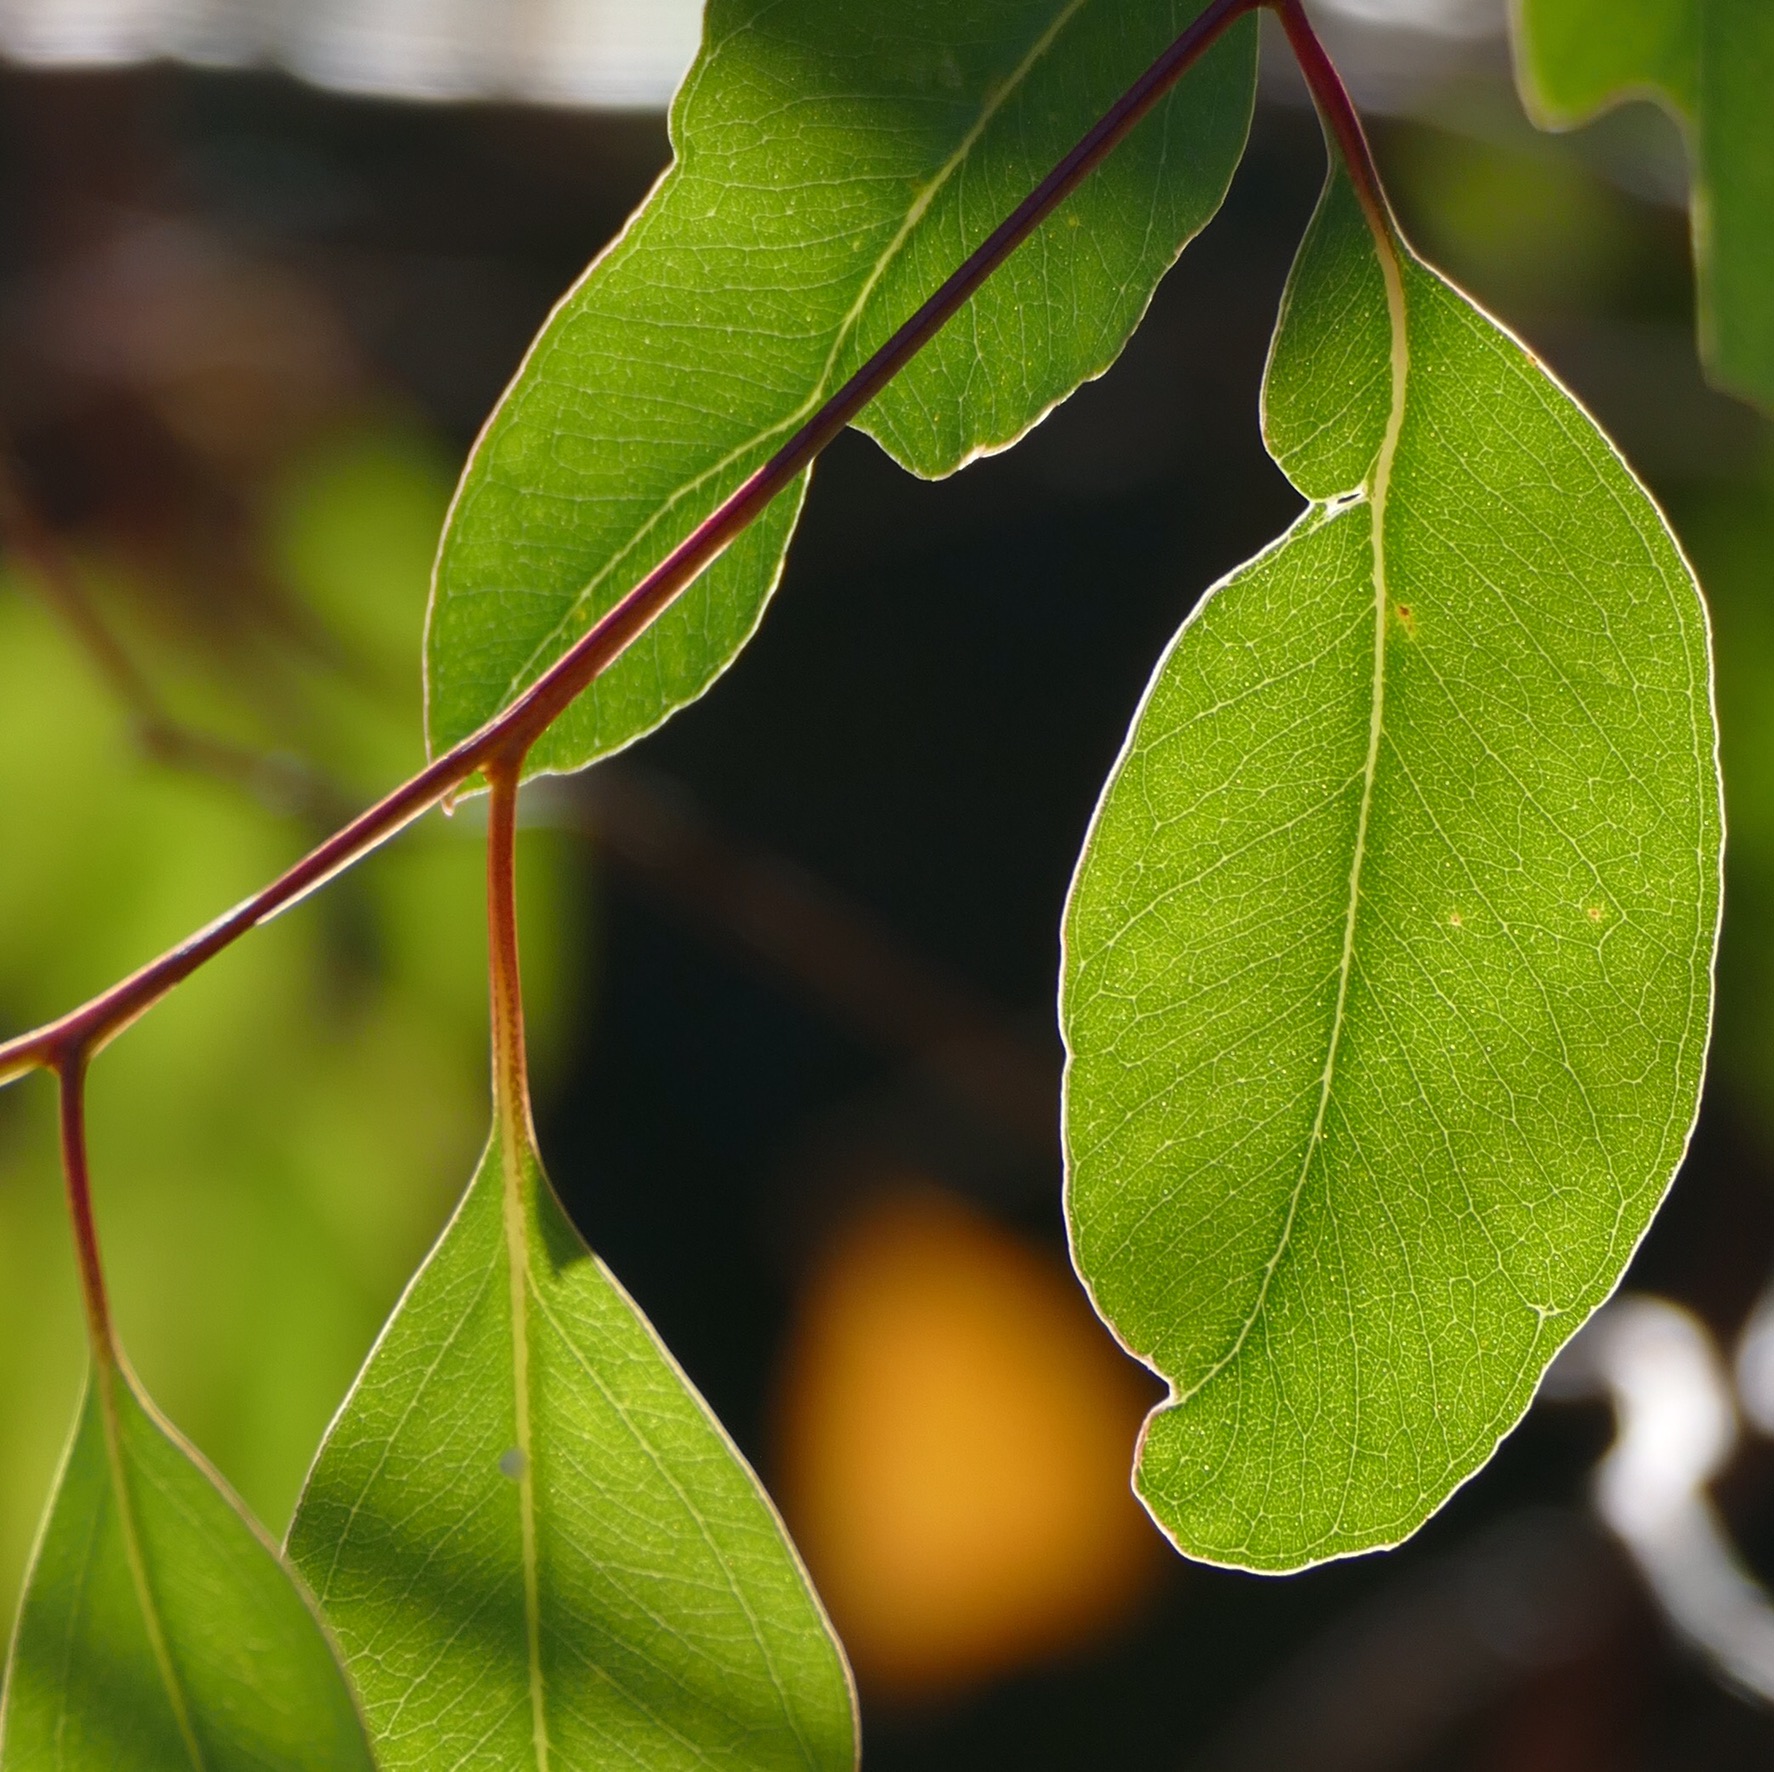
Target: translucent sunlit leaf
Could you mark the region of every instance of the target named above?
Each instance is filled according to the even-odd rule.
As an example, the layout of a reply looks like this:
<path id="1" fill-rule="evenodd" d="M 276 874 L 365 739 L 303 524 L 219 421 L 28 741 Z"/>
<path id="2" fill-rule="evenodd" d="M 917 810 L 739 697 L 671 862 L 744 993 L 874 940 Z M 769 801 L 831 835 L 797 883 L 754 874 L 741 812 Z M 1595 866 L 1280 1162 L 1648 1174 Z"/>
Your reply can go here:
<path id="1" fill-rule="evenodd" d="M 1492 1455 L 1558 1348 L 1614 1286 L 1680 1160 L 1695 1112 L 1708 1029 L 1721 834 L 1705 615 L 1692 577 L 1654 506 L 1590 419 L 1524 350 L 1402 247 L 1383 260 L 1345 179 L 1331 183 L 1289 285 L 1266 386 L 1267 442 L 1312 505 L 1286 537 L 1207 596 L 1159 666 L 1098 810 L 1066 912 L 1064 980 L 1070 1215 L 1078 1264 L 1108 1320 L 1173 1386 L 1141 1444 L 1139 1492 L 1183 1550 L 1213 1560 L 1274 1571 L 1401 1540 Z"/>
<path id="2" fill-rule="evenodd" d="M 722 0 L 708 10 L 704 46 L 673 107 L 674 165 L 628 228 L 561 304 L 488 427 L 467 470 L 439 557 L 427 644 L 430 742 L 441 749 L 476 729 L 537 676 L 768 457 L 1024 196 L 1147 63 L 1202 9 L 1196 0 L 908 0 L 890 7 L 837 5 L 830 0 Z M 1254 22 L 1235 27 L 1137 131 L 1000 270 L 859 420 L 906 467 L 933 476 L 1009 443 L 1118 353 L 1165 269 L 1218 206 L 1245 142 L 1254 83 Z M 803 477 L 561 719 L 529 758 L 532 770 L 573 769 L 632 740 L 705 690 L 752 633 L 777 578 L 805 484 Z"/>
<path id="3" fill-rule="evenodd" d="M 322 1448 L 292 1529 L 289 1551 L 313 1584 L 360 1688 L 379 1756 L 390 1772 L 475 1762 L 512 1769 L 610 1765 L 844 1772 L 854 1764 L 855 1725 L 846 1669 L 796 1557 L 755 1480 L 642 1316 L 565 1219 L 529 1142 L 495 1139 L 460 1208 L 395 1314 Z"/>
<path id="4" fill-rule="evenodd" d="M 0 1769 L 18 1772 L 167 1772 L 170 1767 L 214 1772 L 370 1772 L 373 1763 L 361 1717 L 321 1622 L 266 1536 L 147 1406 L 126 1370 L 109 1360 L 96 1364 L 27 1583 L 0 1708 Z"/>

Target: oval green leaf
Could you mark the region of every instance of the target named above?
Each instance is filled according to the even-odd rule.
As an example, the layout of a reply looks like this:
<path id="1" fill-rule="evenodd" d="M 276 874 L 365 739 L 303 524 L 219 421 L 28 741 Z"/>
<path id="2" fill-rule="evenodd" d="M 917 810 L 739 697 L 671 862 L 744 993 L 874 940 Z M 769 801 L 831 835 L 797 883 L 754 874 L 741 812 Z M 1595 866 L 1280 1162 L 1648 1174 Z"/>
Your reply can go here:
<path id="1" fill-rule="evenodd" d="M 322 1447 L 291 1530 L 290 1555 L 312 1583 L 357 1679 L 382 1765 L 394 1771 L 469 1764 L 559 1772 L 564 1767 L 720 1768 L 730 1772 L 850 1772 L 856 1758 L 854 1710 L 845 1663 L 795 1553 L 758 1483 L 640 1313 L 566 1220 L 528 1140 L 496 1136 L 461 1206 L 390 1321 Z"/>
<path id="2" fill-rule="evenodd" d="M 1077 1265 L 1107 1321 L 1173 1388 L 1143 1433 L 1136 1487 L 1181 1550 L 1206 1560 L 1274 1572 L 1401 1541 L 1483 1463 L 1524 1411 L 1551 1356 L 1613 1288 L 1681 1158 L 1695 1113 L 1708 1029 L 1722 842 L 1706 617 L 1692 577 L 1652 502 L 1589 418 L 1524 349 L 1401 246 L 1392 287 L 1347 182 L 1330 184 L 1289 285 L 1266 385 L 1269 448 L 1313 504 L 1283 540 L 1205 597 L 1158 668 L 1095 816 L 1066 910 L 1063 980 L 1069 1219 Z"/>
<path id="3" fill-rule="evenodd" d="M 1774 8 L 1764 0 L 1521 0 L 1515 12 L 1517 71 L 1527 109 L 1546 128 L 1572 128 L 1626 98 L 1654 97 L 1686 125 L 1694 171 L 1693 224 L 1702 349 L 1718 383 L 1774 412 L 1774 104 Z"/>
<path id="4" fill-rule="evenodd" d="M 370 1772 L 374 1764 L 361 1717 L 324 1626 L 269 1539 L 147 1403 L 126 1371 L 106 1360 L 92 1374 L 25 1589 L 0 1712 L 0 1769 L 18 1772 Z"/>
<path id="5" fill-rule="evenodd" d="M 701 52 L 672 109 L 675 162 L 644 207 L 556 310 L 480 440 L 466 471 L 439 553 L 426 644 L 429 742 L 444 749 L 493 717 L 732 492 L 951 271 L 1202 7 L 1192 0 L 907 0 L 890 7 L 847 0 L 713 0 Z M 860 421 L 908 468 L 934 476 L 1011 442 L 1119 352 L 1164 271 L 1217 208 L 1243 148 L 1254 90 L 1254 22 L 1245 20 L 1192 71 L 1158 110 L 971 301 Z M 576 769 L 636 738 L 705 690 L 754 631 L 778 576 L 806 483 L 803 476 L 556 724 L 531 755 L 531 771 Z"/>

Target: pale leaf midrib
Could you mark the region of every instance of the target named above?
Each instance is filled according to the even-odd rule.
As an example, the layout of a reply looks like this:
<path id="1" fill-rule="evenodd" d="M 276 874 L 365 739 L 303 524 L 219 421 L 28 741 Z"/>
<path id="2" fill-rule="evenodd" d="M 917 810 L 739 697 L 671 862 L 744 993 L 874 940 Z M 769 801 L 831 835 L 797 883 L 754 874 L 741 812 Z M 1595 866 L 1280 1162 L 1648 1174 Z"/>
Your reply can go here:
<path id="1" fill-rule="evenodd" d="M 1369 823 L 1383 732 L 1388 594 L 1385 546 L 1385 524 L 1392 474 L 1405 414 L 1409 351 L 1401 250 L 1393 240 L 1374 239 L 1386 292 L 1391 392 L 1387 423 L 1368 483 L 1370 511 L 1375 626 L 1369 731 L 1350 867 L 1336 996 L 1314 1118 L 1273 1253 L 1265 1265 L 1257 1293 L 1228 1350 L 1192 1384 L 1176 1391 L 1172 1404 L 1181 1404 L 1202 1390 L 1238 1358 L 1265 1309 L 1270 1288 L 1289 1247 L 1305 1187 L 1322 1147 L 1341 1041 L 1346 1025 Z"/>
<path id="2" fill-rule="evenodd" d="M 206 1764 L 191 1721 L 189 1703 L 174 1666 L 164 1624 L 150 1578 L 122 1445 L 116 1388 L 129 1382 L 113 1358 L 95 1353 L 93 1382 L 96 1388 L 108 1464 L 131 1581 L 157 1667 L 182 1741 L 195 1772 L 206 1772 Z"/>
<path id="3" fill-rule="evenodd" d="M 650 1439 L 641 1431 L 630 1410 L 588 1358 L 550 1303 L 533 1268 L 528 1275 L 528 1292 L 536 1308 L 586 1380 L 599 1395 L 688 1516 L 726 1581 L 727 1590 L 744 1617 L 784 1716 L 794 1734 L 805 1765 L 810 1768 L 819 1763 L 807 1738 L 799 1711 L 791 1700 L 757 1612 L 706 1518 Z M 698 1409 L 717 1436 L 725 1437 L 719 1423 L 699 1400 L 691 1396 L 692 1407 Z M 678 1372 L 674 1376 L 688 1389 L 688 1379 Z"/>
<path id="4" fill-rule="evenodd" d="M 508 1280 L 514 1402 L 514 1430 L 520 1467 L 516 1474 L 518 1490 L 531 1732 L 537 1772 L 549 1772 L 550 1748 L 541 1647 L 541 1624 L 535 1500 L 535 1474 L 530 1406 L 528 1311 L 525 1280 L 529 1270 L 528 1233 L 525 1194 L 526 1164 L 514 1113 L 502 1107 L 500 1122 L 502 1213 Z"/>

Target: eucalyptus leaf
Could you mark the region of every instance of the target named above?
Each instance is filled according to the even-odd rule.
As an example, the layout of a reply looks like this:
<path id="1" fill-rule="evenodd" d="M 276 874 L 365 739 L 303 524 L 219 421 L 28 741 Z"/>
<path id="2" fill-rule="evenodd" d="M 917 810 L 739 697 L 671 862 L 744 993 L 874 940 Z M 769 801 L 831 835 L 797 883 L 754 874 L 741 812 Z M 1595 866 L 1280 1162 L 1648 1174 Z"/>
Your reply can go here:
<path id="1" fill-rule="evenodd" d="M 427 639 L 428 733 L 439 750 L 492 718 L 762 463 L 987 234 L 1200 8 L 1200 0 L 712 0 L 700 53 L 672 109 L 674 164 L 626 230 L 566 297 L 539 338 L 471 457 L 439 554 Z M 1014 440 L 1081 382 L 1107 368 L 1139 319 L 1160 276 L 1217 208 L 1244 146 L 1254 88 L 1254 20 L 1236 25 L 1135 133 L 988 283 L 859 420 L 907 468 L 936 476 Z M 706 689 L 754 630 L 777 579 L 805 486 L 804 476 L 561 719 L 530 756 L 531 771 L 575 769 L 631 741 Z"/>
<path id="2" fill-rule="evenodd" d="M 1764 0 L 1522 0 L 1517 11 L 1517 60 L 1524 101 L 1545 127 L 1571 128 L 1625 98 L 1654 97 L 1686 126 L 1694 169 L 1693 221 L 1703 350 L 1718 382 L 1774 411 L 1774 102 L 1774 9 Z"/>
<path id="3" fill-rule="evenodd" d="M 1150 1510 L 1187 1554 L 1272 1572 L 1401 1541 L 1486 1460 L 1526 1407 L 1551 1356 L 1614 1287 L 1682 1156 L 1697 1104 L 1709 1019 L 1722 841 L 1706 618 L 1693 578 L 1653 504 L 1594 424 L 1524 349 L 1401 246 L 1384 261 L 1345 178 L 1330 183 L 1287 290 L 1264 393 L 1267 445 L 1312 505 L 1283 539 L 1205 597 L 1157 669 L 1095 816 L 1066 910 L 1063 982 L 1069 1218 L 1076 1261 L 1103 1315 L 1173 1389 L 1146 1425 L 1135 1482 Z"/>
<path id="4" fill-rule="evenodd" d="M 855 1720 L 846 1667 L 792 1547 L 753 1476 L 638 1311 L 564 1217 L 529 1142 L 498 1133 L 454 1218 L 396 1311 L 323 1445 L 292 1528 L 289 1552 L 313 1584 L 358 1682 L 382 1764 L 392 1771 L 442 1766 L 712 1768 L 849 1770 L 855 1762 Z"/>
<path id="5" fill-rule="evenodd" d="M 106 1359 L 95 1365 L 24 1594 L 0 1712 L 0 1767 L 9 1772 L 156 1772 L 369 1772 L 374 1764 L 361 1718 L 324 1626 L 269 1540 L 146 1403 L 126 1370 Z"/>

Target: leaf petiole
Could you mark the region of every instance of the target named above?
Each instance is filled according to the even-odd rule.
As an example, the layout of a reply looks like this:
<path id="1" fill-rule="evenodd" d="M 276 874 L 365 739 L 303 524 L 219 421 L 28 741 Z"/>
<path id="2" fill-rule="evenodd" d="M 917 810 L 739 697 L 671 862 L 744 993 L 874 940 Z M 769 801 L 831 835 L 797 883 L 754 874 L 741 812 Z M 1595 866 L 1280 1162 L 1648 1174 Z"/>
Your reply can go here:
<path id="1" fill-rule="evenodd" d="M 1277 14 L 1331 144 L 1336 150 L 1383 258 L 1398 262 L 1397 230 L 1364 129 L 1345 85 L 1305 12 L 1302 0 L 1266 0 Z"/>
<path id="2" fill-rule="evenodd" d="M 85 1117 L 86 1056 L 76 1048 L 53 1061 L 58 1083 L 61 1154 L 92 1356 L 97 1367 L 105 1371 L 116 1364 L 117 1355 L 92 1203 Z"/>
<path id="3" fill-rule="evenodd" d="M 517 798 L 526 748 L 512 748 L 483 770 L 490 789 L 487 841 L 488 948 L 495 1135 L 501 1164 L 503 1213 L 511 1310 L 511 1351 L 515 1438 L 510 1473 L 518 1488 L 523 1581 L 523 1599 L 532 1734 L 538 1767 L 546 1769 L 549 1762 L 547 1699 L 543 1678 L 529 1339 L 529 1231 L 526 1200 L 528 1154 L 536 1148 L 528 1081 L 516 897 Z"/>

